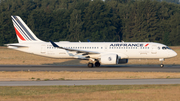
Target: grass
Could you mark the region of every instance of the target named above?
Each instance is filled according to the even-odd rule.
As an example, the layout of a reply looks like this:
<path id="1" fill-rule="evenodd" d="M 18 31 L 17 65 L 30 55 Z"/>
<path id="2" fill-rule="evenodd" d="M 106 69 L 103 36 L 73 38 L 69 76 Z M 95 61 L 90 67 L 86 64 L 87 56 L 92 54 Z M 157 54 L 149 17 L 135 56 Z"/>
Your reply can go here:
<path id="1" fill-rule="evenodd" d="M 10 72 L 2 71 L 4 72 L 0 72 L 0 81 L 22 81 L 24 80 L 29 81 L 50 80 L 83 80 L 100 79 L 148 79 L 157 78 L 155 79 L 162 78 L 166 79 L 175 78 L 180 78 L 180 73 L 178 72 L 71 72 L 67 71 L 53 72 L 52 71 L 46 72 L 41 71 L 33 72 L 20 71 L 16 72 Z"/>
<path id="2" fill-rule="evenodd" d="M 180 95 L 180 85 L 97 85 L 93 86 L 48 86 L 20 87 L 0 87 L 0 99 L 3 101 L 26 101 L 40 101 L 38 100 L 45 101 L 51 101 L 49 100 L 56 101 L 87 101 L 85 100 L 92 101 L 109 101 L 113 100 L 132 101 L 178 101 L 180 98 L 179 93 Z"/>

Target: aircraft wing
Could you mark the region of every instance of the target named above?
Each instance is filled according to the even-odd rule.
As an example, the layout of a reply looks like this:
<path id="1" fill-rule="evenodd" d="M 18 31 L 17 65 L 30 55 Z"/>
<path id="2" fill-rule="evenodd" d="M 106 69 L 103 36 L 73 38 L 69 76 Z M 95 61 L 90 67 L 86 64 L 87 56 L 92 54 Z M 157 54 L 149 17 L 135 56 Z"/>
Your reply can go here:
<path id="1" fill-rule="evenodd" d="M 95 54 L 101 54 L 99 52 L 89 51 L 76 49 L 66 48 L 58 46 L 57 44 L 50 40 L 51 44 L 55 47 L 66 50 L 71 51 L 76 51 L 78 53 L 85 53 L 82 55 Z"/>

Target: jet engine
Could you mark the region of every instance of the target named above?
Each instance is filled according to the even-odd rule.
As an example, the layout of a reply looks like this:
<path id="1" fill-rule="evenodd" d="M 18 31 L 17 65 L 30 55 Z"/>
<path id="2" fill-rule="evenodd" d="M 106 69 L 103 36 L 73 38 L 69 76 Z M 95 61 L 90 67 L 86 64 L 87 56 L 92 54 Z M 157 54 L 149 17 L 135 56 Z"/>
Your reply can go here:
<path id="1" fill-rule="evenodd" d="M 101 55 L 101 64 L 119 64 L 128 63 L 128 59 L 120 59 L 118 55 L 116 54 L 104 54 L 106 55 Z"/>
<path id="2" fill-rule="evenodd" d="M 117 62 L 118 59 L 118 55 L 116 54 L 104 54 L 106 55 L 101 55 L 101 64 L 117 64 L 118 60 Z"/>

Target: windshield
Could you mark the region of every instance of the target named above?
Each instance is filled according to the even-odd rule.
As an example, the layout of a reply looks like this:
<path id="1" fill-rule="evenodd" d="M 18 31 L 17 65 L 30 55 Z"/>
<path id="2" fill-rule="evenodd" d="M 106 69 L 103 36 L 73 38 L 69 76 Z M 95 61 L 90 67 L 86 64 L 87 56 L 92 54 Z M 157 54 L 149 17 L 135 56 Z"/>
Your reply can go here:
<path id="1" fill-rule="evenodd" d="M 163 50 L 170 49 L 169 47 L 165 46 L 162 47 Z"/>

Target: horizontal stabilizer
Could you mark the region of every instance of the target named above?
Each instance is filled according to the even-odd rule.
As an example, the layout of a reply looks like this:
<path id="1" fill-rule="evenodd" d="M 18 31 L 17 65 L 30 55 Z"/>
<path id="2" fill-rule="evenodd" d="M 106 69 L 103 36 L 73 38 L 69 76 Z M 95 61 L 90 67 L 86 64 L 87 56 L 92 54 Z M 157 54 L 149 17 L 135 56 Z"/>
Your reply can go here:
<path id="1" fill-rule="evenodd" d="M 28 46 L 17 44 L 5 44 L 6 46 L 10 46 L 22 48 L 28 47 Z"/>

